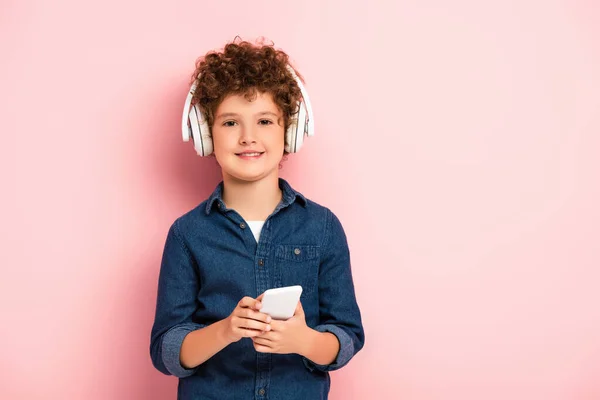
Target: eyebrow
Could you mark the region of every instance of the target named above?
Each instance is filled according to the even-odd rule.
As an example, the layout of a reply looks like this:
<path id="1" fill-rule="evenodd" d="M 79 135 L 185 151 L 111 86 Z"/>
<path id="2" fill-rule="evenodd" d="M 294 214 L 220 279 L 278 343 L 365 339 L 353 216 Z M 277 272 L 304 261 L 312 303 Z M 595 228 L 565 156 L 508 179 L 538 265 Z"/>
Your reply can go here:
<path id="1" fill-rule="evenodd" d="M 239 117 L 239 114 L 231 112 L 226 112 L 228 113 L 222 113 L 218 115 L 215 119 L 216 120 L 229 117 Z M 270 111 L 265 111 L 255 114 L 255 116 L 264 116 L 269 115 L 278 118 L 278 115 Z"/>

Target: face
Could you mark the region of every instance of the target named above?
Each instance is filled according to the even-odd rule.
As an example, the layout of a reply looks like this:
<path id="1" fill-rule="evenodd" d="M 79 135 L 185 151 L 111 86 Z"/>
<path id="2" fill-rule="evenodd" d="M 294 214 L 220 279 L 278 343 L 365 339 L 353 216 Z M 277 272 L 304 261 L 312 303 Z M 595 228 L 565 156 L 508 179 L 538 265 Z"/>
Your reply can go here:
<path id="1" fill-rule="evenodd" d="M 282 159 L 284 150 L 284 131 L 282 113 L 274 102 L 271 94 L 258 92 L 255 99 L 249 101 L 242 95 L 228 95 L 216 109 L 212 132 L 214 147 L 214 153 L 222 170 L 224 180 L 233 179 L 241 181 L 252 182 L 271 177 L 278 176 L 279 164 Z"/>

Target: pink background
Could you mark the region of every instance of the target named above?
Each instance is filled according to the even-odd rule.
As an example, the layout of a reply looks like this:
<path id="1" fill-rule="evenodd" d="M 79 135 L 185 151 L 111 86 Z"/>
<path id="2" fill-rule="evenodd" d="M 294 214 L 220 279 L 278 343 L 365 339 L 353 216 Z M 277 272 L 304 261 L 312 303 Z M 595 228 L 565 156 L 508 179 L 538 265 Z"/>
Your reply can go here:
<path id="1" fill-rule="evenodd" d="M 163 2 L 107 0 L 103 2 L 3 0 L 0 15 L 0 131 L 2 135 L 2 239 L 0 293 L 0 399 L 175 399 L 176 380 L 154 371 L 148 352 L 160 259 L 167 229 L 173 220 L 206 197 L 220 178 L 214 160 L 196 157 L 191 146 L 180 141 L 180 112 L 195 58 L 239 35 L 250 40 L 263 34 L 288 52 L 305 76 L 315 110 L 317 135 L 284 164 L 283 176 L 306 195 L 332 208 L 342 220 L 349 238 L 358 297 L 364 316 L 368 344 L 346 368 L 333 374 L 332 399 L 541 399 L 600 400 L 600 6 L 594 1 L 349 1 L 175 1 Z"/>

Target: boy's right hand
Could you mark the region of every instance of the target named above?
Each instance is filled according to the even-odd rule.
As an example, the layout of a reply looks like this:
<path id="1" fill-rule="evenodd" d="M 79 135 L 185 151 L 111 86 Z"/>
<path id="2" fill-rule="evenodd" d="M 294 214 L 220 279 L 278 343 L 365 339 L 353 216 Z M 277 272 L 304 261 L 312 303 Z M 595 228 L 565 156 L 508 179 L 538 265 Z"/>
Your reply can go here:
<path id="1" fill-rule="evenodd" d="M 256 299 L 249 297 L 244 297 L 237 305 L 229 317 L 226 318 L 223 322 L 225 338 L 231 343 L 236 342 L 245 337 L 255 337 L 271 330 L 270 324 L 271 318 L 269 315 L 259 312 L 261 305 L 260 301 L 262 296 Z"/>

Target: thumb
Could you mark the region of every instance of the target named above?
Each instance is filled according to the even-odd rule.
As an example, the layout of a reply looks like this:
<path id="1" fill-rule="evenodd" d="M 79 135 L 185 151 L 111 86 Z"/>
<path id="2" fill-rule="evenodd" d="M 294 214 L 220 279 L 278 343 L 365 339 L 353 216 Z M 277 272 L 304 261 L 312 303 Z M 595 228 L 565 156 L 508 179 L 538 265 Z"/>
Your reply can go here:
<path id="1" fill-rule="evenodd" d="M 256 300 L 254 308 L 259 312 L 262 306 L 262 300 L 264 296 L 264 293 L 257 297 Z"/>
<path id="2" fill-rule="evenodd" d="M 296 307 L 295 314 L 296 315 L 304 315 L 304 311 L 302 306 L 301 301 L 298 301 L 298 303 Z"/>

